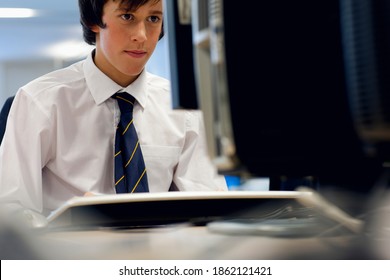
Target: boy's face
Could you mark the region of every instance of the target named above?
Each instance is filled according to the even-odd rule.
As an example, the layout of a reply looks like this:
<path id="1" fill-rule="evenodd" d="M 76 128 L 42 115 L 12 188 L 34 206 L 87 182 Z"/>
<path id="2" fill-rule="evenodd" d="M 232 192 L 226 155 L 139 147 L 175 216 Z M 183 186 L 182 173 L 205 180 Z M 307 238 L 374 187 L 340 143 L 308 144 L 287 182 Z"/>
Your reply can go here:
<path id="1" fill-rule="evenodd" d="M 106 25 L 105 29 L 95 25 L 92 29 L 96 34 L 96 52 L 94 60 L 98 68 L 117 83 L 125 87 L 135 80 L 142 71 L 153 52 L 159 39 L 160 34 L 162 30 L 163 10 L 162 0 L 158 2 L 150 1 L 146 4 L 140 7 L 135 11 L 128 11 L 126 7 L 120 6 L 120 1 L 109 0 L 105 5 L 103 11 L 103 21 Z"/>

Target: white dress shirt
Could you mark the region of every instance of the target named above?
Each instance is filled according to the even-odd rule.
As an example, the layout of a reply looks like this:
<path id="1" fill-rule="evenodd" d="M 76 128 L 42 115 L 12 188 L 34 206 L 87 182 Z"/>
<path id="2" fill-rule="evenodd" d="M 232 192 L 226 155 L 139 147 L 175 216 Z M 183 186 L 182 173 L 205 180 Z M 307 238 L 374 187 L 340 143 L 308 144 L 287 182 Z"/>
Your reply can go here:
<path id="1" fill-rule="evenodd" d="M 75 196 L 81 196 L 88 192 L 106 194 L 115 194 L 114 179 L 114 136 L 120 113 L 117 103 L 111 96 L 118 91 L 123 90 L 133 95 L 137 101 L 134 108 L 134 123 L 137 130 L 146 166 L 150 192 L 163 192 L 171 190 L 188 191 L 227 190 L 225 179 L 218 174 L 208 156 L 204 126 L 201 112 L 196 110 L 172 110 L 169 80 L 144 71 L 136 81 L 126 88 L 119 86 L 98 69 L 95 65 L 91 54 L 86 59 L 68 67 L 47 74 L 23 86 L 17 93 L 9 115 L 6 131 L 0 149 L 0 202 L 17 203 L 25 207 L 47 214 Z"/>

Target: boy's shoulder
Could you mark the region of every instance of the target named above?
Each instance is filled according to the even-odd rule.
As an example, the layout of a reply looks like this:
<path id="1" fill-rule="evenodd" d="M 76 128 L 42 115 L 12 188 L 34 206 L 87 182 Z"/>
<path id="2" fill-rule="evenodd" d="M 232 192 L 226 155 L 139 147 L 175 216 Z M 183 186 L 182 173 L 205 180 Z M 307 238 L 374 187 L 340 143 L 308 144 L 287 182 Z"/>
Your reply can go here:
<path id="1" fill-rule="evenodd" d="M 79 61 L 67 67 L 52 71 L 37 78 L 31 81 L 22 87 L 25 91 L 30 92 L 39 92 L 47 90 L 51 88 L 55 88 L 60 86 L 66 86 L 72 83 L 74 83 L 84 79 L 83 66 L 82 68 L 83 61 Z"/>
<path id="2" fill-rule="evenodd" d="M 168 91 L 170 91 L 171 85 L 169 80 L 161 76 L 154 74 L 150 72 L 146 72 L 147 78 L 147 79 L 149 86 L 165 89 Z"/>

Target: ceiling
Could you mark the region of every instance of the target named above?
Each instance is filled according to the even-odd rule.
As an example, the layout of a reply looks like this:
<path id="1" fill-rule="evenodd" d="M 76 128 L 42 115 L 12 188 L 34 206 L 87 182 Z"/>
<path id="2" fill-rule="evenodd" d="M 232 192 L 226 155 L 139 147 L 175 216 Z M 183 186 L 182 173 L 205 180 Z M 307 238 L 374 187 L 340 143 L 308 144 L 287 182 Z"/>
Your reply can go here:
<path id="1" fill-rule="evenodd" d="M 0 18 L 0 61 L 15 60 L 21 60 L 41 58 L 50 58 L 67 59 L 71 60 L 85 55 L 92 48 L 83 42 L 81 26 L 79 22 L 78 0 L 66 0 L 62 1 L 48 0 L 0 0 L 0 8 L 27 8 L 36 9 L 38 13 L 36 17 L 28 18 Z"/>

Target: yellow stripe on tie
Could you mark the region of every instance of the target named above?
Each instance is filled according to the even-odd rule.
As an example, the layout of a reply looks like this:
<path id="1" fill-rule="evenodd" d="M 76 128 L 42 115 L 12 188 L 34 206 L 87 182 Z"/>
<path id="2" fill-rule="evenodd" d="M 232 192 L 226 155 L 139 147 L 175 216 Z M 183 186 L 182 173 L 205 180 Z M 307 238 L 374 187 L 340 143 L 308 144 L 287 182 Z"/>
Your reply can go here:
<path id="1" fill-rule="evenodd" d="M 146 167 L 143 172 L 135 185 L 132 190 L 131 193 L 133 193 L 139 184 L 139 183 L 143 177 L 146 172 Z"/>
<path id="2" fill-rule="evenodd" d="M 139 145 L 139 140 L 136 144 L 136 145 L 132 153 L 130 158 L 125 165 L 125 168 L 129 165 L 137 149 Z"/>
<path id="3" fill-rule="evenodd" d="M 130 103 L 130 104 L 134 105 L 134 103 L 127 99 L 120 96 L 116 96 L 116 98 L 123 100 L 126 102 Z"/>
<path id="4" fill-rule="evenodd" d="M 123 180 L 125 176 L 123 175 L 115 184 L 115 186 Z"/>
<path id="5" fill-rule="evenodd" d="M 133 118 L 126 127 L 122 134 L 123 136 L 127 131 L 129 127 L 130 127 L 133 122 Z"/>

